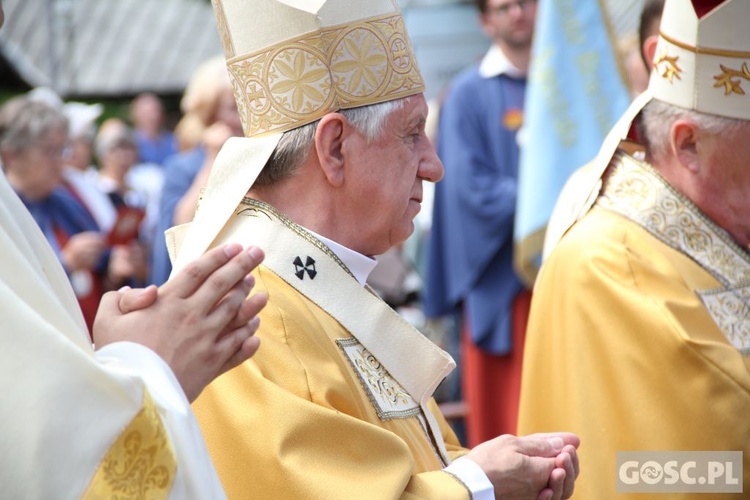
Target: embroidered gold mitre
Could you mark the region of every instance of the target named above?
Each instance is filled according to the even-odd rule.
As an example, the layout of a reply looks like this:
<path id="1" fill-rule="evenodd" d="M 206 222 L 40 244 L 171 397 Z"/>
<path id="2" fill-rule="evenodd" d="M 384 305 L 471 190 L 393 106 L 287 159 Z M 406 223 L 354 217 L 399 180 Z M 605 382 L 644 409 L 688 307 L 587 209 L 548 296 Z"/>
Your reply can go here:
<path id="1" fill-rule="evenodd" d="M 666 0 L 660 24 L 660 34 L 648 88 L 636 98 L 608 134 L 597 156 L 586 170 L 577 176 L 576 185 L 577 200 L 569 203 L 571 207 L 569 214 L 555 218 L 553 225 L 548 226 L 548 240 L 545 244 L 545 254 L 549 253 L 561 235 L 590 209 L 600 190 L 603 176 L 622 140 L 627 138 L 633 122 L 643 108 L 653 99 L 690 110 L 735 119 L 750 120 L 750 30 L 746 27 L 750 16 L 750 0 L 724 0 L 698 18 L 694 4 L 707 3 L 696 0 Z"/>
<path id="2" fill-rule="evenodd" d="M 208 249 L 253 183 L 276 147 L 283 133 L 312 122 L 333 111 L 380 103 L 418 94 L 424 91 L 424 83 L 418 68 L 399 7 L 395 0 L 213 0 L 218 29 L 226 52 L 227 64 L 246 138 L 229 138 L 216 159 L 198 212 L 185 236 L 173 267 L 174 273 Z"/>
<path id="3" fill-rule="evenodd" d="M 311 122 L 332 111 L 382 102 L 423 92 L 424 84 L 417 66 L 401 14 L 394 0 L 213 0 L 218 28 L 227 58 L 227 65 L 246 136 L 251 137 L 271 132 L 283 132 Z"/>
<path id="4" fill-rule="evenodd" d="M 750 30 L 746 27 L 750 17 L 750 2 L 746 0 L 726 0 L 699 19 L 691 0 L 666 0 L 660 27 L 660 36 L 655 55 L 654 68 L 649 85 L 655 99 L 688 109 L 731 118 L 750 120 Z"/>

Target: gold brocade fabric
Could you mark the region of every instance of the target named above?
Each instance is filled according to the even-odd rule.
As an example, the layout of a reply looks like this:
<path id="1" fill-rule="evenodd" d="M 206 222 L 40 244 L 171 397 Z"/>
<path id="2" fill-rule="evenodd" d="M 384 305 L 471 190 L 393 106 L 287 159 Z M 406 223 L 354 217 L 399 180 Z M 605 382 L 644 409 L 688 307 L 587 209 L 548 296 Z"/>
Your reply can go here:
<path id="1" fill-rule="evenodd" d="M 168 498 L 176 470 L 176 459 L 164 427 L 156 407 L 146 390 L 141 411 L 137 414 L 111 447 L 102 461 L 83 498 L 88 499 L 161 499 Z"/>
<path id="2" fill-rule="evenodd" d="M 728 234 L 709 219 L 690 201 L 666 183 L 651 166 L 620 152 L 609 174 L 603 195 L 597 200 L 597 205 L 621 214 L 636 222 L 665 243 L 690 257 L 721 283 L 720 287 L 696 291 L 717 324 L 734 346 L 744 354 L 750 354 L 750 255 L 737 244 Z"/>
<path id="3" fill-rule="evenodd" d="M 412 377 L 404 375 L 403 365 L 414 365 L 431 356 L 407 340 L 419 334 L 408 327 L 380 328 L 383 320 L 378 314 L 395 315 L 388 307 L 356 307 L 363 295 L 383 303 L 362 287 L 325 245 L 266 205 L 246 200 L 215 244 L 228 240 L 256 244 L 266 251 L 267 259 L 255 272 L 255 291 L 267 293 L 268 305 L 260 312 L 261 324 L 257 334 L 263 347 L 249 360 L 210 383 L 193 405 L 210 453 L 229 499 L 283 498 L 326 499 L 469 498 L 465 485 L 442 470 L 445 464 L 439 450 L 444 447 L 450 460 L 466 454 L 432 399 L 421 401 Z M 402 363 L 389 366 L 382 346 L 390 353 L 397 353 Z M 319 304 L 328 304 L 327 297 L 348 311 L 334 311 Z M 357 328 L 346 329 L 351 314 L 356 318 Z M 362 331 L 375 324 L 373 336 Z"/>
<path id="4" fill-rule="evenodd" d="M 419 72 L 402 17 L 398 14 L 367 19 L 305 35 L 294 41 L 286 40 L 257 54 L 237 56 L 228 60 L 227 64 L 246 136 L 251 137 L 265 133 L 287 131 L 320 118 L 325 114 L 338 109 L 362 106 L 409 96 L 424 90 L 424 82 Z M 225 46 L 231 46 L 231 40 L 225 39 Z"/>
<path id="5" fill-rule="evenodd" d="M 649 166 L 620 154 L 613 161 L 605 190 L 595 206 L 566 233 L 544 263 L 535 286 L 525 344 L 518 432 L 522 434 L 563 430 L 576 433 L 582 438 L 579 453 L 582 472 L 576 483 L 575 500 L 628 499 L 704 500 L 706 494 L 672 493 L 668 495 L 625 494 L 617 492 L 617 451 L 743 451 L 743 489 L 750 492 L 750 356 L 744 355 L 706 305 L 707 290 L 723 290 L 728 293 L 742 282 L 747 257 L 709 220 L 665 184 Z M 742 324 L 747 318 L 740 309 L 732 312 L 733 323 Z M 720 494 L 721 499 L 746 499 L 746 494 Z"/>
<path id="6" fill-rule="evenodd" d="M 349 360 L 379 417 L 383 420 L 394 418 L 405 418 L 420 415 L 420 408 L 417 402 L 398 384 L 377 359 L 370 353 L 354 338 L 336 339 L 337 343 Z"/>

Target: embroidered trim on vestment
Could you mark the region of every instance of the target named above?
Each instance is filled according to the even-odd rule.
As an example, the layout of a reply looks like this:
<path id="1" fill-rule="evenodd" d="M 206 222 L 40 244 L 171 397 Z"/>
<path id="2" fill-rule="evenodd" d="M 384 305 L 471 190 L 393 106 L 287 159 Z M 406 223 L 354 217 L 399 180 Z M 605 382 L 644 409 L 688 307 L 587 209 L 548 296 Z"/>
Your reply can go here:
<path id="1" fill-rule="evenodd" d="M 455 474 L 451 472 L 444 469 L 441 471 L 444 472 L 452 477 L 460 484 L 465 488 L 467 492 L 470 499 L 474 498 L 472 490 Z"/>
<path id="2" fill-rule="evenodd" d="M 664 243 L 688 256 L 723 285 L 717 289 L 696 291 L 714 320 L 730 342 L 743 354 L 750 354 L 750 255 L 737 244 L 728 233 L 718 226 L 688 199 L 666 182 L 652 166 L 619 151 L 612 161 L 603 193 L 596 202 L 597 206 L 620 214 L 635 222 Z"/>
<path id="3" fill-rule="evenodd" d="M 375 357 L 365 349 L 356 338 L 343 338 L 335 341 L 345 355 L 360 381 L 379 418 L 384 421 L 399 418 L 410 418 L 422 413 L 420 406 L 390 375 Z"/>

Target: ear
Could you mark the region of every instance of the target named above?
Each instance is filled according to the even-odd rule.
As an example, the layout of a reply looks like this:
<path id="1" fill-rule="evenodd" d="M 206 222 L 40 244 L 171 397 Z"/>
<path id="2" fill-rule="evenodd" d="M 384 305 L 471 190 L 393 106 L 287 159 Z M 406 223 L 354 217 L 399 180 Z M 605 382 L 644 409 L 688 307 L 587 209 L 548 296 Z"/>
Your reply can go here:
<path id="1" fill-rule="evenodd" d="M 344 181 L 344 164 L 343 143 L 346 136 L 349 125 L 345 117 L 339 113 L 329 113 L 322 117 L 316 129 L 315 137 L 316 153 L 318 157 L 319 164 L 325 176 L 330 184 L 335 187 L 340 187 Z"/>
<path id="2" fill-rule="evenodd" d="M 642 50 L 643 55 L 644 59 L 647 63 L 649 74 L 653 69 L 653 64 L 655 56 L 656 49 L 658 42 L 658 35 L 653 35 L 646 38 L 643 43 Z"/>
<path id="3" fill-rule="evenodd" d="M 697 140 L 698 128 L 693 122 L 686 120 L 677 120 L 672 126 L 670 130 L 670 143 L 673 155 L 678 160 L 679 164 L 691 172 L 696 173 L 700 172 L 700 164 L 697 147 Z"/>

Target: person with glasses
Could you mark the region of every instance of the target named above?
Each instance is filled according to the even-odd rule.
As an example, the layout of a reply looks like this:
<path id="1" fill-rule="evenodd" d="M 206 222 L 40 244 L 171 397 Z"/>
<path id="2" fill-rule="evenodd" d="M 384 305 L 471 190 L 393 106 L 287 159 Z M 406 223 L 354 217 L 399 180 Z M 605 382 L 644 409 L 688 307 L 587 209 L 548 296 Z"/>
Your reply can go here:
<path id="1" fill-rule="evenodd" d="M 104 235 L 86 208 L 62 185 L 63 153 L 68 141 L 68 122 L 62 112 L 47 104 L 25 96 L 10 99 L 0 110 L 0 156 L 8 181 L 34 218 L 65 269 L 75 292 L 90 332 L 104 291 L 110 263 Z"/>
<path id="2" fill-rule="evenodd" d="M 468 442 L 472 445 L 501 434 L 515 432 L 519 394 L 523 339 L 530 296 L 513 270 L 513 223 L 515 215 L 519 151 L 516 135 L 522 124 L 523 108 L 537 3 L 533 0 L 477 0 L 481 24 L 493 44 L 481 62 L 467 69 L 453 81 L 441 110 L 437 149 L 445 168 L 445 178 L 436 186 L 432 233 L 428 242 L 424 303 L 426 315 L 434 317 L 456 313 L 461 314 L 462 392 L 469 409 L 466 419 Z"/>
<path id="3" fill-rule="evenodd" d="M 493 15 L 502 16 L 511 16 L 514 10 L 524 11 L 526 9 L 532 6 L 536 0 L 517 0 L 515 1 L 499 3 L 496 5 L 489 6 L 489 2 L 477 2 L 481 9 L 481 5 L 487 5 L 487 12 Z"/>
<path id="4" fill-rule="evenodd" d="M 50 498 L 188 498 L 213 499 L 226 498 L 189 405 L 209 381 L 253 355 L 259 346 L 257 313 L 266 302 L 262 293 L 245 300 L 254 282 L 247 274 L 265 257 L 259 248 L 242 249 L 238 244 L 222 246 L 191 263 L 165 286 L 106 293 L 95 323 L 93 345 L 76 298 L 55 252 L 9 182 L 11 178 L 28 199 L 40 200 L 58 184 L 67 130 L 66 120 L 43 103 L 29 103 L 23 96 L 0 113 L 0 242 L 0 381 L 3 399 L 0 408 L 0 482 L 3 498 L 45 499 Z M 19 181 L 21 163 L 30 168 L 30 158 L 41 164 L 37 170 Z M 34 112 L 35 118 L 19 117 L 19 107 Z M 0 27 L 5 19 L 0 0 Z"/>

